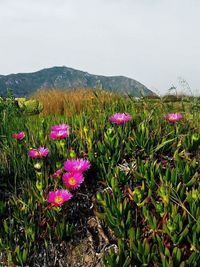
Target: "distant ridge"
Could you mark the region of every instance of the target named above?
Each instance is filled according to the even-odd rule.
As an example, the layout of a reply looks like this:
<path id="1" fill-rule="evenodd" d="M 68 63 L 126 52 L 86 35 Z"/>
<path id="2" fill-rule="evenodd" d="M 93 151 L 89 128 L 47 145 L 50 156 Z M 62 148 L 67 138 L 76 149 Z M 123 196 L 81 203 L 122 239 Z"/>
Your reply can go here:
<path id="1" fill-rule="evenodd" d="M 6 75 L 0 75 L 0 95 L 5 96 L 7 92 L 7 89 L 11 89 L 13 92 L 15 97 L 20 97 L 29 96 L 36 92 L 37 90 L 45 88 L 51 89 L 62 89 L 91 88 L 100 88 L 114 92 L 127 93 L 133 96 L 140 97 L 140 96 L 155 95 L 154 93 L 145 86 L 137 81 L 133 79 L 122 76 L 107 76 L 95 75 L 82 71 L 73 69 L 68 67 L 63 66 L 61 67 L 55 67 L 43 69 L 39 71 L 31 73 L 22 73 Z"/>

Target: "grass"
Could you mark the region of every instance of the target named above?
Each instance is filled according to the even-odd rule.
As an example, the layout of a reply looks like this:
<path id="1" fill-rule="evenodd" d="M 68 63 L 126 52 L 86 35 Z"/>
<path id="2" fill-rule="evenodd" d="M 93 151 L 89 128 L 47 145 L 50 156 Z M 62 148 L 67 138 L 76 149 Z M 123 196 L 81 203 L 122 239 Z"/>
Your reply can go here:
<path id="1" fill-rule="evenodd" d="M 97 108 L 97 107 L 102 108 L 109 105 L 115 101 L 119 100 L 119 95 L 112 93 L 104 91 L 99 90 L 96 94 L 96 91 L 90 88 L 86 89 L 82 89 L 66 91 L 57 89 L 51 90 L 41 90 L 35 94 L 34 98 L 38 100 L 42 104 L 44 108 L 42 113 L 44 116 L 49 115 L 63 115 L 70 116 L 79 113 L 83 112 L 90 111 Z"/>
<path id="2" fill-rule="evenodd" d="M 29 116 L 17 109 L 12 98 L 8 104 L 1 104 L 0 123 L 0 159 L 1 163 L 0 170 L 1 181 L 0 186 L 0 239 L 1 265 L 6 266 L 34 266 L 37 256 L 44 247 L 48 250 L 48 244 L 59 242 L 68 243 L 74 236 L 79 235 L 81 241 L 87 231 L 87 221 L 89 217 L 96 216 L 104 229 L 108 236 L 109 243 L 117 245 L 117 251 L 110 250 L 104 253 L 104 265 L 111 267 L 148 266 L 198 266 L 200 246 L 199 240 L 200 224 L 199 192 L 200 166 L 200 132 L 199 99 L 195 98 L 189 101 L 173 102 L 163 102 L 161 98 L 157 100 L 145 99 L 138 101 L 129 96 L 124 97 L 101 91 L 85 90 L 74 92 L 41 92 L 35 97 L 43 104 L 44 108 L 42 114 Z M 78 190 L 73 191 L 73 198 L 61 207 L 50 207 L 47 202 L 48 191 L 63 187 L 62 179 L 56 179 L 51 176 L 57 169 L 62 167 L 65 160 L 71 158 L 85 158 L 90 160 L 92 168 L 85 173 L 85 181 Z M 71 126 L 69 137 L 64 141 L 56 141 L 49 138 L 50 127 L 59 123 L 66 123 Z M 132 121 L 122 125 L 111 124 L 108 120 L 109 116 L 117 112 L 126 112 L 132 115 Z M 49 148 L 50 153 L 46 158 L 33 160 L 27 156 L 29 148 L 43 146 Z M 163 120 L 164 114 L 172 112 L 180 112 L 185 116 L 183 120 L 175 124 L 170 124 Z M 25 139 L 21 141 L 13 140 L 12 133 L 24 131 L 26 135 Z"/>

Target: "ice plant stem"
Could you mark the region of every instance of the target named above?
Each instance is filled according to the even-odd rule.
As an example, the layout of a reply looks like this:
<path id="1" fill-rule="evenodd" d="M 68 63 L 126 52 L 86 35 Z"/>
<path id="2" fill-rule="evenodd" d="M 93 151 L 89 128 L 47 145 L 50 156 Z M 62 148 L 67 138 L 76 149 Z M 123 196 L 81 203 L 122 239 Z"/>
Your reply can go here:
<path id="1" fill-rule="evenodd" d="M 120 128 L 121 132 L 121 139 L 120 150 L 123 151 L 125 140 L 125 127 L 127 126 L 123 125 L 122 126 L 121 130 Z"/>
<path id="2" fill-rule="evenodd" d="M 65 158 L 66 156 L 65 149 L 66 151 L 65 145 L 67 141 L 68 140 L 57 140 L 56 142 L 56 146 L 58 153 L 61 157 Z"/>
<path id="3" fill-rule="evenodd" d="M 174 124 L 174 127 L 175 137 L 177 137 L 179 133 L 179 129 L 177 124 Z"/>
<path id="4" fill-rule="evenodd" d="M 43 192 L 43 174 L 40 170 L 39 173 L 37 170 L 36 173 L 36 186 L 37 188 L 40 192 L 40 194 L 42 190 Z"/>
<path id="5" fill-rule="evenodd" d="M 45 183 L 45 188 L 48 188 L 49 181 L 49 177 L 48 173 L 47 164 L 44 158 L 43 160 L 43 167 L 44 165 L 43 170 L 43 175 Z"/>

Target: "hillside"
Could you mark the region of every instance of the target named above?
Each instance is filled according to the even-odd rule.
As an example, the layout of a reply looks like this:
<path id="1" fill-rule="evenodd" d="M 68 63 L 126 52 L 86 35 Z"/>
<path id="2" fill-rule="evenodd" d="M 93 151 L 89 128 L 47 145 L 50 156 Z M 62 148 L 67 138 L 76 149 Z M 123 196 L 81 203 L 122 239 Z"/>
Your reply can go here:
<path id="1" fill-rule="evenodd" d="M 7 89 L 11 89 L 16 97 L 29 96 L 38 90 L 44 88 L 61 89 L 84 88 L 93 88 L 98 87 L 111 91 L 123 93 L 127 93 L 133 96 L 143 96 L 155 94 L 142 84 L 135 80 L 122 76 L 109 76 L 111 77 L 96 75 L 89 74 L 89 73 L 62 66 L 64 67 L 54 67 L 40 70 L 36 72 L 30 73 L 24 73 L 5 75 L 0 75 L 0 95 L 6 96 Z"/>

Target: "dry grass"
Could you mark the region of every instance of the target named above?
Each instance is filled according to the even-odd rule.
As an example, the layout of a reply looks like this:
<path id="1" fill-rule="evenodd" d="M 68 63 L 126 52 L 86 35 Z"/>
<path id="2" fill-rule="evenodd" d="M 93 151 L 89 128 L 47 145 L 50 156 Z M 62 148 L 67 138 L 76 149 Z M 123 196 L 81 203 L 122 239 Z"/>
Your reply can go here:
<path id="1" fill-rule="evenodd" d="M 71 116 L 71 115 L 91 110 L 98 105 L 99 107 L 104 108 L 115 100 L 117 101 L 120 97 L 119 95 L 109 92 L 100 90 L 86 89 L 84 89 L 64 90 L 55 89 L 51 90 L 45 89 L 38 91 L 33 97 L 38 100 L 42 104 L 44 108 L 42 114 L 45 115 L 64 115 Z"/>

